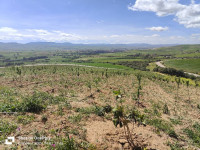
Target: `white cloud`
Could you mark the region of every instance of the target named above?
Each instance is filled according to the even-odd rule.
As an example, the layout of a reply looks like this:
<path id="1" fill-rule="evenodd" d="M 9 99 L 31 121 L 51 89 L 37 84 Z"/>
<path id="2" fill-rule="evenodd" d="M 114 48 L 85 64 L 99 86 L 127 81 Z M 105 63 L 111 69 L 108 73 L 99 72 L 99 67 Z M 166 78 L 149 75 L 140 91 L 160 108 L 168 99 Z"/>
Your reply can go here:
<path id="1" fill-rule="evenodd" d="M 154 37 L 159 37 L 161 35 L 155 34 L 151 35 L 148 35 L 144 36 L 145 38 Z"/>
<path id="2" fill-rule="evenodd" d="M 182 5 L 184 4 L 179 3 L 179 0 L 136 0 L 135 4 L 131 6 L 130 6 L 127 8 L 133 11 L 148 11 L 155 12 L 157 16 L 162 16 L 173 15 L 175 16 L 174 20 L 188 28 L 194 27 L 195 28 L 200 27 L 200 4 L 195 4 L 195 0 L 191 0 L 191 4 L 187 5 Z"/>
<path id="3" fill-rule="evenodd" d="M 198 39 L 193 40 L 195 39 L 190 38 L 190 36 L 185 36 L 185 37 L 177 35 L 178 36 L 160 36 L 159 34 L 147 35 L 129 34 L 121 34 L 123 35 L 118 35 L 118 37 L 110 37 L 113 35 L 107 35 L 97 36 L 99 35 L 93 36 L 89 36 L 88 39 L 87 43 L 107 43 L 120 44 L 141 43 L 158 44 L 191 44 L 200 43 L 200 40 Z M 93 40 L 92 42 L 90 41 Z"/>
<path id="4" fill-rule="evenodd" d="M 161 36 L 157 34 L 153 34 L 152 37 L 158 37 Z"/>
<path id="5" fill-rule="evenodd" d="M 63 42 L 84 43 L 115 43 L 119 44 L 138 43 L 162 44 L 175 44 L 179 43 L 182 44 L 186 44 L 190 43 L 192 44 L 196 43 L 200 43 L 200 38 L 199 33 L 195 33 L 191 35 L 182 37 L 182 36 L 175 35 L 177 36 L 161 36 L 158 34 L 148 35 L 126 34 L 122 34 L 100 35 L 90 35 L 84 36 L 66 32 L 54 30 L 53 31 L 49 30 L 39 29 L 22 29 L 24 30 L 5 27 L 1 28 L 0 29 L 0 40 L 4 42 L 29 42 L 37 41 L 58 42 Z"/>
<path id="6" fill-rule="evenodd" d="M 69 42 L 82 40 L 87 39 L 87 37 L 83 37 L 75 34 L 67 33 L 60 31 L 51 31 L 40 29 L 30 29 L 18 30 L 11 28 L 7 27 L 3 27 L 1 28 L 0 29 L 0 40 L 7 40 L 26 41 L 39 41 L 56 42 Z"/>
<path id="7" fill-rule="evenodd" d="M 161 32 L 159 31 L 164 31 L 168 30 L 168 27 L 163 27 L 159 26 L 157 27 L 145 28 L 152 31 L 158 31 Z"/>
<path id="8" fill-rule="evenodd" d="M 121 36 L 119 35 L 112 35 L 109 37 L 113 38 L 117 38 Z"/>
<path id="9" fill-rule="evenodd" d="M 199 29 L 200 25 L 200 4 L 192 4 L 188 6 L 185 9 L 181 10 L 176 13 L 176 17 L 175 20 L 181 24 L 185 25 L 185 27 L 189 28 L 194 27 L 198 27 Z"/>
<path id="10" fill-rule="evenodd" d="M 178 0 L 136 0 L 135 4 L 132 6 L 127 7 L 131 10 L 136 11 L 150 11 L 154 12 L 159 16 L 163 16 L 167 15 L 176 14 L 176 12 L 185 8 L 185 6 L 181 4 L 178 3 Z"/>
<path id="11" fill-rule="evenodd" d="M 0 32 L 3 33 L 16 33 L 17 31 L 17 30 L 12 28 L 6 27 L 2 27 L 1 29 L 0 27 Z"/>

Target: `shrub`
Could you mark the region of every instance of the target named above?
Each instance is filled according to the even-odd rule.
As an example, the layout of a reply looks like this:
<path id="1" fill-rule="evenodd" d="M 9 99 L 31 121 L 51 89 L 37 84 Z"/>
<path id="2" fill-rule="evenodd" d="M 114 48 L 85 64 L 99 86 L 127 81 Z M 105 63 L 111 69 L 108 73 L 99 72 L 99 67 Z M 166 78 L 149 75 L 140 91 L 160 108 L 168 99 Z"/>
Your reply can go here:
<path id="1" fill-rule="evenodd" d="M 95 114 L 99 116 L 104 116 L 105 112 L 104 113 L 104 108 L 99 106 L 95 106 Z"/>
<path id="2" fill-rule="evenodd" d="M 38 95 L 37 93 L 33 93 L 35 94 L 29 97 L 25 98 L 21 104 L 21 110 L 25 112 L 39 113 L 40 112 L 46 108 L 45 101 L 46 99 L 47 101 L 46 97 L 40 96 L 40 94 Z"/>
<path id="3" fill-rule="evenodd" d="M 104 112 L 108 113 L 112 111 L 112 108 L 109 104 L 103 107 Z"/>

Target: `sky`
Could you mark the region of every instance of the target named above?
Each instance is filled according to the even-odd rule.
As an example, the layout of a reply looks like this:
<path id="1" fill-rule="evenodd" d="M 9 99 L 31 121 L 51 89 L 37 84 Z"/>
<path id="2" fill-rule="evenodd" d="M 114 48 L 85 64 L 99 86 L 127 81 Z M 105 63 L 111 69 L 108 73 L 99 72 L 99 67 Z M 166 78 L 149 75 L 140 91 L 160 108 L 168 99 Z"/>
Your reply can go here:
<path id="1" fill-rule="evenodd" d="M 20 43 L 37 42 L 56 42 L 60 43 L 65 42 L 90 44 L 99 43 L 124 44 L 135 43 L 162 44 L 200 44 L 200 0 L 0 0 L 0 42 L 16 42 Z"/>

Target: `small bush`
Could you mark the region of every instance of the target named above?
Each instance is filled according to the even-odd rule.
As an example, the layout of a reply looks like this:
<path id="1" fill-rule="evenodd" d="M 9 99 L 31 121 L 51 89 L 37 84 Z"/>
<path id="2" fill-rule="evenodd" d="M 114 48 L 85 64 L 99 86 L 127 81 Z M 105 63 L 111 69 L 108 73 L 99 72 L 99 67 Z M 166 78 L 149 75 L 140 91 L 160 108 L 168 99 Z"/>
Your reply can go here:
<path id="1" fill-rule="evenodd" d="M 95 106 L 95 114 L 99 116 L 104 116 L 105 115 L 104 108 L 103 107 Z"/>
<path id="2" fill-rule="evenodd" d="M 36 98 L 38 97 L 32 96 L 31 97 L 25 98 L 21 105 L 22 109 L 21 107 L 22 111 L 27 112 L 38 113 L 45 109 L 47 107 L 43 104 L 45 103 L 40 99 Z"/>
<path id="3" fill-rule="evenodd" d="M 166 114 L 170 114 L 167 104 L 165 104 L 163 108 L 163 113 Z"/>
<path id="4" fill-rule="evenodd" d="M 112 107 L 109 105 L 107 105 L 103 107 L 104 112 L 108 113 L 112 111 Z"/>

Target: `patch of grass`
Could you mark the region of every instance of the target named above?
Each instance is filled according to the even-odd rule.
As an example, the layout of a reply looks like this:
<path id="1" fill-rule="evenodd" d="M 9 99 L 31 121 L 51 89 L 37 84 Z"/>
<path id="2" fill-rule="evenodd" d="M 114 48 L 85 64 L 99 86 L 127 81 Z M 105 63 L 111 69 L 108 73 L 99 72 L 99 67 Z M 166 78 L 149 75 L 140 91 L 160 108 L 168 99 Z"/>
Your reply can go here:
<path id="1" fill-rule="evenodd" d="M 182 123 L 181 118 L 176 118 L 178 119 L 174 118 L 170 118 L 170 122 L 171 120 L 172 124 L 177 125 L 181 125 Z"/>
<path id="2" fill-rule="evenodd" d="M 181 147 L 182 146 L 177 143 L 174 143 L 168 142 L 167 145 L 170 146 L 171 150 L 185 150 Z"/>
<path id="3" fill-rule="evenodd" d="M 72 137 L 68 135 L 66 135 L 66 138 L 59 137 L 57 138 L 51 139 L 51 141 L 48 141 L 52 143 L 52 145 L 48 145 L 48 149 L 51 150 L 56 150 L 54 149 L 59 150 L 77 150 L 79 149 L 78 144 L 73 137 Z"/>
<path id="4" fill-rule="evenodd" d="M 63 110 L 63 109 L 62 105 L 58 105 L 57 114 L 61 116 L 63 116 L 64 115 Z"/>
<path id="5" fill-rule="evenodd" d="M 30 115 L 23 116 L 25 115 L 20 115 L 18 116 L 17 117 L 17 122 L 20 123 L 24 124 L 25 125 L 30 123 L 36 118 L 32 115 L 28 116 Z"/>
<path id="6" fill-rule="evenodd" d="M 170 137 L 177 138 L 178 136 L 175 132 L 171 123 L 164 120 L 158 119 L 147 119 L 147 122 L 146 123 L 155 127 L 158 131 L 160 130 L 168 134 Z"/>
<path id="7" fill-rule="evenodd" d="M 70 116 L 68 118 L 70 122 L 75 123 L 79 123 L 82 119 L 83 116 L 80 114 L 76 115 Z"/>
<path id="8" fill-rule="evenodd" d="M 9 122 L 4 120 L 0 120 L 0 141 L 5 140 L 6 137 L 10 134 L 17 129 L 17 126 L 13 123 L 9 121 Z"/>
<path id="9" fill-rule="evenodd" d="M 107 105 L 103 107 L 99 106 L 95 106 L 82 108 L 78 108 L 74 111 L 81 113 L 82 114 L 90 115 L 88 114 L 95 114 L 99 116 L 104 116 L 106 112 L 107 113 L 108 113 L 112 111 L 112 107 L 109 105 Z"/>
<path id="10" fill-rule="evenodd" d="M 186 133 L 186 134 L 193 142 L 194 143 L 198 145 L 200 148 L 200 124 L 196 122 L 192 127 L 193 128 L 186 128 L 184 129 L 184 133 Z"/>
<path id="11" fill-rule="evenodd" d="M 76 110 L 75 111 L 80 113 L 83 114 L 87 115 L 91 114 L 95 112 L 95 107 L 86 107 L 82 108 L 76 108 Z"/>

